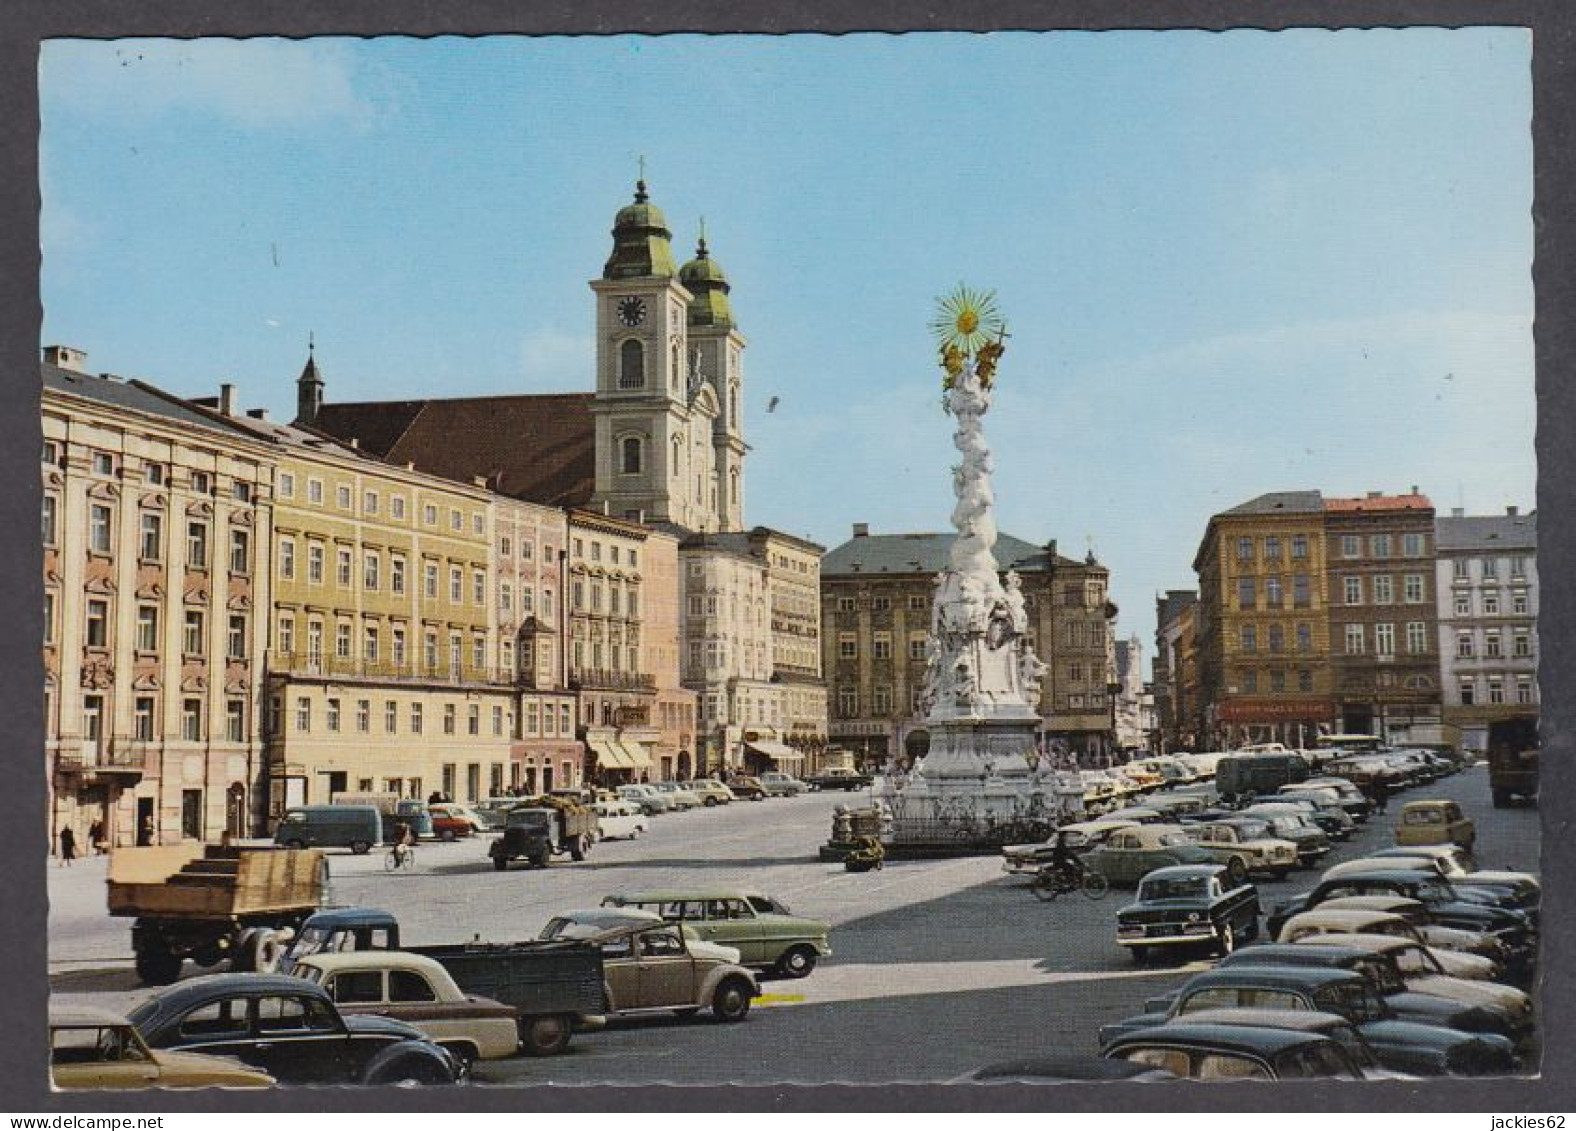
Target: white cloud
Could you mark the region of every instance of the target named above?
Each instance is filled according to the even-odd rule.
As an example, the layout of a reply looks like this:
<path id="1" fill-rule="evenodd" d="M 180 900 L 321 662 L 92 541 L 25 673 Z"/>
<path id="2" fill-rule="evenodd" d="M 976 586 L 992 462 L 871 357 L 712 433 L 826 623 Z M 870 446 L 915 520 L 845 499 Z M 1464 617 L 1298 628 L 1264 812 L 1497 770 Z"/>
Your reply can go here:
<path id="1" fill-rule="evenodd" d="M 40 91 L 46 110 L 53 103 L 95 116 L 154 117 L 176 110 L 206 112 L 238 128 L 267 129 L 330 120 L 365 126 L 374 110 L 365 87 L 379 78 L 357 62 L 347 44 L 331 40 L 294 40 L 264 38 L 247 40 L 221 39 L 178 40 L 52 41 L 45 44 L 40 58 Z"/>

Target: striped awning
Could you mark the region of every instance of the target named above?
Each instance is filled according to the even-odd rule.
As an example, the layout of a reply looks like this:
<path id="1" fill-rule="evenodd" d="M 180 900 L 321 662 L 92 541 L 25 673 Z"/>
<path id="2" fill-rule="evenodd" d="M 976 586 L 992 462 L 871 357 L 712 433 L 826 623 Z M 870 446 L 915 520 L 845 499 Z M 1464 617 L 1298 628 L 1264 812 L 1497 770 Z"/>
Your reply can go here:
<path id="1" fill-rule="evenodd" d="M 779 764 L 798 763 L 804 761 L 804 755 L 791 747 L 779 742 L 764 740 L 758 740 L 745 743 L 749 748 L 772 759 Z"/>
<path id="2" fill-rule="evenodd" d="M 620 740 L 617 745 L 628 760 L 626 764 L 629 768 L 649 770 L 653 764 L 648 744 L 628 740 Z"/>
<path id="3" fill-rule="evenodd" d="M 623 746 L 614 742 L 587 740 L 588 745 L 596 756 L 599 767 L 603 769 L 635 769 L 637 765 Z"/>

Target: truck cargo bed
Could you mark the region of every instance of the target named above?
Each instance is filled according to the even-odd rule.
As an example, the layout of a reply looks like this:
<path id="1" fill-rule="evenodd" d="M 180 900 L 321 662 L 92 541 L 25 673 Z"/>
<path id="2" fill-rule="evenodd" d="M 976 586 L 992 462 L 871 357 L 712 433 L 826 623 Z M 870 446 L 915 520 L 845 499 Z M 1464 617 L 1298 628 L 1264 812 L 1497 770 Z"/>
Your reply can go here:
<path id="1" fill-rule="evenodd" d="M 453 944 L 404 948 L 440 962 L 465 992 L 489 997 L 515 1007 L 524 1015 L 601 1015 L 605 1009 L 603 962 L 600 947 L 583 942 L 527 941 L 507 944 Z"/>
<path id="2" fill-rule="evenodd" d="M 320 904 L 325 870 L 323 853 L 312 849 L 234 848 L 190 844 L 116 849 L 111 855 L 108 882 L 108 912 L 115 917 L 223 919 L 309 910 Z"/>

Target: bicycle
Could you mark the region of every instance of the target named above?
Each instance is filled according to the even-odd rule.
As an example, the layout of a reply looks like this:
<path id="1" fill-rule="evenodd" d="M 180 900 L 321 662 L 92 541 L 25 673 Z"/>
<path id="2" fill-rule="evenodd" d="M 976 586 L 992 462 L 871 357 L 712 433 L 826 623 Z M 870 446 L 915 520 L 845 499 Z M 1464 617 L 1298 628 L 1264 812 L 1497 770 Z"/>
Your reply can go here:
<path id="1" fill-rule="evenodd" d="M 1034 895 L 1039 899 L 1047 902 L 1055 900 L 1058 896 L 1078 891 L 1091 900 L 1100 900 L 1109 892 L 1110 882 L 1099 872 L 1088 870 L 1076 875 L 1052 866 L 1043 866 L 1035 875 L 1029 886 Z"/>
<path id="2" fill-rule="evenodd" d="M 384 867 L 387 872 L 394 872 L 403 869 L 407 871 L 414 871 L 416 850 L 414 845 L 401 845 L 397 844 L 390 847 L 384 857 Z"/>

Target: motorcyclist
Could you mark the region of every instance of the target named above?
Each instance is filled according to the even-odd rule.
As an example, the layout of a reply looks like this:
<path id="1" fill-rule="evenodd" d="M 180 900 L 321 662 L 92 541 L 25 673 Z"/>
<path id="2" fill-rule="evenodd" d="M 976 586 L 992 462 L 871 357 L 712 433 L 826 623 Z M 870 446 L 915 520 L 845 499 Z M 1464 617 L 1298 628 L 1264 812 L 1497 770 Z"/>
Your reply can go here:
<path id="1" fill-rule="evenodd" d="M 396 823 L 393 848 L 396 864 L 402 866 L 409 852 L 416 845 L 416 838 L 410 823 L 403 821 Z"/>
<path id="2" fill-rule="evenodd" d="M 1051 866 L 1056 874 L 1070 883 L 1077 883 L 1082 877 L 1085 867 L 1081 858 L 1068 843 L 1066 830 L 1058 830 L 1052 847 Z"/>

